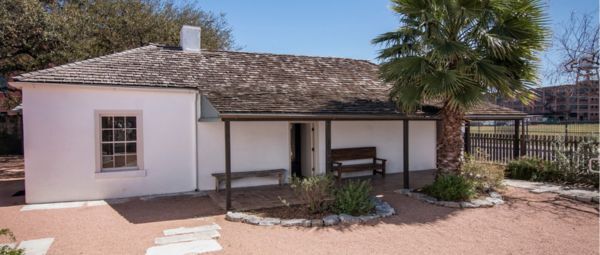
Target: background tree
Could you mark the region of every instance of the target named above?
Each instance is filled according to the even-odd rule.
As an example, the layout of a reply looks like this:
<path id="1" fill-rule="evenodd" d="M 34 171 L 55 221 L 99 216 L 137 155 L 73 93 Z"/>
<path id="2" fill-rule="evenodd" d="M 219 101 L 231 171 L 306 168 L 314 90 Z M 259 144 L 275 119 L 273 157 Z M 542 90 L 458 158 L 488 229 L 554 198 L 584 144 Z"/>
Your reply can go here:
<path id="1" fill-rule="evenodd" d="M 157 43 L 176 46 L 179 42 L 179 32 L 183 24 L 200 26 L 202 30 L 202 48 L 213 50 L 225 50 L 234 48 L 233 36 L 224 16 L 205 11 L 191 4 L 177 5 L 171 0 L 8 0 L 1 0 L 0 5 L 0 65 L 0 87 L 7 91 L 6 82 L 13 76 L 26 72 L 104 55 L 146 45 L 150 43 Z M 20 101 L 12 96 L 6 101 L 13 105 Z"/>
<path id="2" fill-rule="evenodd" d="M 600 29 L 597 18 L 593 15 L 588 13 L 579 14 L 575 12 L 572 12 L 569 20 L 561 25 L 561 29 L 554 34 L 552 38 L 552 47 L 547 51 L 558 58 L 555 59 L 546 57 L 545 60 L 548 64 L 548 68 L 545 70 L 544 74 L 547 81 L 553 84 L 564 83 L 574 83 L 576 79 L 576 73 L 564 67 L 570 62 L 591 57 L 593 61 L 598 62 L 600 57 L 599 51 Z"/>
<path id="3" fill-rule="evenodd" d="M 537 52 L 544 49 L 547 36 L 546 19 L 541 2 L 537 0 L 506 0 L 502 1 L 466 0 L 392 0 L 392 10 L 400 14 L 400 26 L 398 30 L 380 35 L 373 42 L 384 46 L 379 55 L 381 62 L 381 78 L 393 85 L 390 95 L 400 108 L 409 114 L 415 111 L 422 103 L 435 103 L 441 106 L 440 116 L 442 120 L 441 142 L 438 149 L 438 173 L 448 173 L 459 169 L 461 162 L 460 156 L 463 145 L 461 130 L 466 111 L 483 101 L 487 94 L 497 94 L 526 102 L 534 98 L 529 89 L 536 81 Z"/>

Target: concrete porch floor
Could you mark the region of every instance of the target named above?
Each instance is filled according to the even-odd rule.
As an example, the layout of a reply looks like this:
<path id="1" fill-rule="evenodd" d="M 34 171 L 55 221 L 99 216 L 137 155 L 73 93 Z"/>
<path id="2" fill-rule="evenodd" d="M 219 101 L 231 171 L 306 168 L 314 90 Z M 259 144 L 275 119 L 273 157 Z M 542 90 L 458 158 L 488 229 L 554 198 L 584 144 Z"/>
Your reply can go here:
<path id="1" fill-rule="evenodd" d="M 262 186 L 242 188 L 236 188 L 232 189 L 232 207 L 236 210 L 242 211 L 279 207 L 284 205 L 282 201 L 285 201 L 291 205 L 301 204 L 301 202 L 294 194 L 292 189 L 287 185 L 277 186 L 279 185 L 271 185 L 267 186 Z M 375 176 L 367 176 L 348 178 L 342 180 L 357 179 L 370 179 L 372 182 L 374 195 L 403 188 L 403 173 L 395 173 L 389 174 L 384 178 L 379 175 Z M 435 174 L 435 170 L 410 171 L 410 188 L 420 188 L 434 181 Z M 218 192 L 212 191 L 208 192 L 209 197 L 221 208 L 225 210 L 225 201 L 226 193 L 223 188 Z"/>

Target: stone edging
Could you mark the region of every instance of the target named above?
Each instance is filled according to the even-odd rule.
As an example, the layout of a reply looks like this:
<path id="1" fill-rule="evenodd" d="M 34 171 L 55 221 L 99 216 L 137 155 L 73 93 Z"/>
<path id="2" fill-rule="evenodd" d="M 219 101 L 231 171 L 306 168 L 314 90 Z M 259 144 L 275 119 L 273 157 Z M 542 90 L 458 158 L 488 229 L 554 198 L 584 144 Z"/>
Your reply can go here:
<path id="1" fill-rule="evenodd" d="M 600 199 L 600 194 L 596 191 L 577 189 L 570 189 L 566 187 L 559 185 L 549 183 L 535 182 L 530 181 L 509 179 L 505 179 L 503 184 L 508 186 L 525 189 L 531 192 L 536 194 L 543 193 L 554 193 L 559 195 L 559 196 L 583 202 L 590 203 L 594 203 L 598 204 Z"/>
<path id="2" fill-rule="evenodd" d="M 401 189 L 393 191 L 419 200 L 427 203 L 436 205 L 441 206 L 453 208 L 469 208 L 492 207 L 496 205 L 504 204 L 504 201 L 499 193 L 493 191 L 488 193 L 489 196 L 482 198 L 474 199 L 470 201 L 459 202 L 449 201 L 441 201 L 435 198 L 419 192 L 415 192 L 409 189 Z"/>
<path id="3" fill-rule="evenodd" d="M 346 214 L 341 214 L 337 215 L 335 214 L 329 215 L 320 219 L 291 219 L 269 218 L 265 218 L 250 214 L 241 212 L 233 212 L 229 211 L 225 216 L 226 220 L 234 222 L 241 222 L 253 225 L 266 226 L 280 225 L 286 227 L 315 227 L 332 226 L 340 224 L 349 225 L 363 223 L 381 218 L 389 217 L 397 213 L 395 209 L 385 202 L 378 198 L 373 198 L 375 205 L 375 213 L 373 214 L 358 216 L 353 216 Z"/>

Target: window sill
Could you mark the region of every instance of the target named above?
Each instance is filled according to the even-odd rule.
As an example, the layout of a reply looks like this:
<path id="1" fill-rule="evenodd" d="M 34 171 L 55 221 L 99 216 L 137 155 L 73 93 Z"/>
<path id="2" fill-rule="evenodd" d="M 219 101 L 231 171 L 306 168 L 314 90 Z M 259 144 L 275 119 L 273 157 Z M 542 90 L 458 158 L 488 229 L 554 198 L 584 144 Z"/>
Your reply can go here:
<path id="1" fill-rule="evenodd" d="M 139 170 L 130 170 L 114 171 L 96 172 L 95 174 L 95 178 L 98 179 L 120 178 L 141 177 L 145 177 L 146 175 L 146 171 L 145 169 L 141 169 Z"/>

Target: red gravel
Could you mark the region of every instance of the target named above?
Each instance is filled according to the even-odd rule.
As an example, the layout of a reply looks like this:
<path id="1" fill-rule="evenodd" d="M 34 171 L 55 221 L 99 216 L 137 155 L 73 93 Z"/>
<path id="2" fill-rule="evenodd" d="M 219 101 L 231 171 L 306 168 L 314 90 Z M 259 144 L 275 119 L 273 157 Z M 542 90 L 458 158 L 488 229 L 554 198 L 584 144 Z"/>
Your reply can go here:
<path id="1" fill-rule="evenodd" d="M 225 249 L 219 253 L 230 254 L 455 254 L 599 254 L 599 223 L 597 206 L 568 201 L 550 194 L 538 195 L 511 188 L 505 192 L 509 203 L 495 208 L 460 210 L 429 205 L 398 194 L 386 193 L 384 199 L 397 209 L 400 214 L 371 225 L 328 228 L 302 228 L 262 227 L 224 221 L 223 213 L 206 197 L 161 198 L 148 201 L 137 200 L 118 205 L 80 208 L 20 212 L 21 205 L 0 205 L 0 228 L 7 227 L 13 231 L 19 240 L 54 237 L 55 241 L 48 254 L 143 254 L 164 229 L 200 225 L 215 222 L 222 226 L 220 243 Z M 0 191 L 7 187 L 0 181 Z"/>

